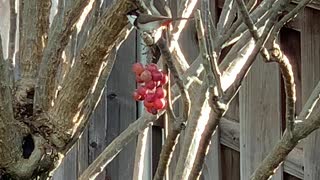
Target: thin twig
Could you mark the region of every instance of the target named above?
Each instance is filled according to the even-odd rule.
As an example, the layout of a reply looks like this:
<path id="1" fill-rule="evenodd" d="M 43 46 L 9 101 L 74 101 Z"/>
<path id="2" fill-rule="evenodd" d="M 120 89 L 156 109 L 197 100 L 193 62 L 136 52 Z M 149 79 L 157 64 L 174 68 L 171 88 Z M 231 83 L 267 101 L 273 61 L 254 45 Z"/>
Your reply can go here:
<path id="1" fill-rule="evenodd" d="M 215 29 L 210 27 L 214 27 L 214 25 L 210 13 L 206 14 L 210 17 L 210 22 L 205 22 L 205 27 L 206 25 L 207 32 L 205 36 L 207 41 L 206 45 L 208 49 L 209 59 L 211 71 L 212 71 L 214 76 L 216 85 L 218 90 L 218 97 L 224 96 L 223 95 L 224 93 L 221 84 L 221 74 L 220 70 L 218 66 L 218 59 L 221 52 L 220 52 L 220 48 L 215 48 L 214 50 L 214 45 L 217 40 L 212 37 L 212 35 L 215 34 Z M 216 51 L 218 51 L 219 49 L 219 52 Z M 212 32 L 213 29 L 213 33 Z"/>
<path id="2" fill-rule="evenodd" d="M 187 90 L 181 78 L 178 73 L 176 68 L 173 63 L 173 59 L 169 49 L 167 45 L 165 40 L 162 37 L 157 43 L 163 57 L 165 63 L 167 64 L 172 76 L 173 76 L 175 82 L 178 86 L 180 91 L 183 102 L 183 109 L 184 107 L 182 118 L 185 122 L 187 120 L 190 112 L 190 98 Z"/>
<path id="3" fill-rule="evenodd" d="M 255 41 L 257 41 L 258 40 L 260 36 L 258 32 L 257 28 L 254 24 L 245 5 L 243 0 L 236 0 L 243 20 L 246 25 L 248 28 L 251 34 Z M 269 55 L 267 49 L 263 47 L 260 53 L 261 53 L 262 57 L 266 59 L 267 60 L 269 59 Z"/>
<path id="4" fill-rule="evenodd" d="M 95 179 L 95 177 L 99 175 L 109 163 L 122 149 L 125 146 L 138 135 L 140 131 L 144 130 L 147 127 L 154 121 L 156 120 L 158 116 L 151 115 L 150 113 L 144 113 L 144 115 L 138 119 L 128 126 L 129 127 L 125 130 L 110 143 L 104 150 L 87 169 L 83 172 L 79 178 L 79 180 L 91 180 Z"/>
<path id="5" fill-rule="evenodd" d="M 190 173 L 189 179 L 197 179 L 200 175 L 202 169 L 206 154 L 207 154 L 211 139 L 212 135 L 214 132 L 223 114 L 226 110 L 227 109 L 224 103 L 221 103 L 221 101 L 218 97 L 218 96 L 215 91 L 210 91 L 209 105 L 211 106 L 211 111 L 209 117 L 212 117 L 208 121 L 202 134 L 201 135 L 199 146 L 197 151 L 196 152 L 196 157 L 193 163 L 193 165 L 192 169 Z M 209 56 L 206 53 L 207 50 L 206 45 L 207 47 L 206 42 L 204 38 L 205 37 L 203 29 L 202 20 L 201 21 L 200 11 L 198 10 L 195 14 L 197 31 L 198 33 L 198 38 L 200 42 L 200 50 L 204 57 L 204 63 L 205 63 L 206 59 L 205 58 Z M 212 72 L 210 68 L 205 68 L 207 76 L 209 82 L 209 73 L 213 73 Z M 203 66 L 210 66 L 207 64 L 203 64 L 205 65 Z M 221 96 L 224 94 L 220 94 Z"/>
<path id="6" fill-rule="evenodd" d="M 213 87 L 216 81 L 212 71 L 211 70 L 210 66 L 211 66 L 210 62 L 210 58 L 209 56 L 204 33 L 204 28 L 202 22 L 200 10 L 197 10 L 195 14 L 195 16 L 196 26 L 199 43 L 199 48 L 203 59 L 203 63 L 206 73 L 209 85 L 209 86 Z"/>
<path id="7" fill-rule="evenodd" d="M 172 61 L 172 56 L 168 47 L 165 40 L 162 38 L 158 41 L 158 45 L 160 50 L 163 57 L 164 62 L 168 67 L 168 68 L 173 76 L 175 81 L 179 88 L 182 99 L 183 105 L 183 113 L 181 118 L 176 118 L 175 117 L 169 110 L 169 115 L 173 117 L 177 121 L 173 121 L 174 125 L 170 130 L 167 138 L 165 144 L 164 144 L 160 154 L 160 159 L 156 173 L 154 179 L 157 180 L 162 180 L 165 174 L 165 172 L 170 162 L 172 154 L 174 150 L 178 138 L 184 124 L 187 120 L 189 116 L 191 103 L 190 105 L 190 99 L 189 94 L 187 90 Z"/>
<path id="8" fill-rule="evenodd" d="M 228 22 L 226 21 L 232 21 L 229 19 L 233 19 L 230 17 L 234 15 L 230 13 L 233 12 L 235 12 L 233 7 L 234 3 L 234 0 L 226 0 L 224 3 L 221 14 L 219 20 L 217 24 L 217 30 L 219 35 L 224 34 L 223 31 L 224 27 L 226 30 L 227 28 L 225 28 L 226 23 Z"/>
<path id="9" fill-rule="evenodd" d="M 239 89 L 243 80 L 259 52 L 264 45 L 268 38 L 270 34 L 270 30 L 271 30 L 275 22 L 276 15 L 274 15 L 273 18 L 268 21 L 264 28 L 264 30 L 261 36 L 257 42 L 256 43 L 253 49 L 249 50 L 245 53 L 251 53 L 247 56 L 249 56 L 246 60 L 245 62 L 241 62 L 243 63 L 241 69 L 237 69 L 236 65 L 230 65 L 230 69 L 226 69 L 223 74 L 222 77 L 222 82 L 229 80 L 223 87 L 223 89 L 229 89 L 225 92 L 226 96 L 224 98 L 227 100 L 234 97 L 235 94 Z M 241 58 L 234 61 L 231 63 L 240 63 L 236 61 L 242 61 Z M 231 83 L 234 88 L 229 88 L 231 85 Z M 230 79 L 231 75 L 234 79 Z M 231 71 L 235 71 L 234 73 Z"/>
<path id="10" fill-rule="evenodd" d="M 271 37 L 277 37 L 277 35 L 282 27 L 288 22 L 297 16 L 300 11 L 309 3 L 313 0 L 303 0 L 301 1 L 300 1 L 298 5 L 292 10 L 282 18 L 281 18 L 279 22 L 275 24 L 275 26 L 271 34 Z"/>
<path id="11" fill-rule="evenodd" d="M 261 25 L 261 23 L 263 23 L 268 19 L 270 18 L 272 14 L 277 13 L 278 9 L 279 9 L 279 5 L 272 7 L 274 4 L 275 0 L 271 0 L 267 1 L 262 1 L 259 5 L 251 14 L 251 19 L 255 22 L 257 27 Z M 245 31 L 246 29 L 246 25 L 242 24 L 241 18 L 238 18 L 236 21 L 225 34 L 223 38 L 220 40 L 218 44 L 223 46 L 224 47 L 228 46 L 231 44 L 235 43 L 242 35 Z M 247 8 L 248 9 L 252 9 L 254 5 L 255 0 L 253 0 L 248 3 Z M 261 19 L 259 18 L 264 17 Z"/>
<path id="12" fill-rule="evenodd" d="M 313 110 L 315 106 L 318 102 L 320 98 L 320 80 L 317 85 L 309 97 L 307 101 L 303 107 L 300 114 L 299 115 L 297 119 L 305 119 L 309 118 L 309 117 Z"/>

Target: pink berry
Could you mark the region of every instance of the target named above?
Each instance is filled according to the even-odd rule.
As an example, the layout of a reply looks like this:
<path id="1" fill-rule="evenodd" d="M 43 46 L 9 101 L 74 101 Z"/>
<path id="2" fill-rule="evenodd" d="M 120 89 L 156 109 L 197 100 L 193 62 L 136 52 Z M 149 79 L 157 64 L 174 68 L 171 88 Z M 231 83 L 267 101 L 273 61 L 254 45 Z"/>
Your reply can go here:
<path id="1" fill-rule="evenodd" d="M 142 95 L 140 96 L 145 96 L 147 93 L 147 88 L 143 86 L 140 86 L 137 90 L 138 94 Z"/>
<path id="2" fill-rule="evenodd" d="M 155 81 L 161 81 L 163 77 L 162 78 L 163 74 L 159 71 L 153 71 L 152 74 L 152 80 Z"/>
<path id="3" fill-rule="evenodd" d="M 145 86 L 147 88 L 151 90 L 152 90 L 156 87 L 156 83 L 154 81 L 150 81 L 146 83 Z"/>
<path id="4" fill-rule="evenodd" d="M 152 63 L 150 65 L 149 63 L 146 67 L 146 69 L 150 71 L 151 72 L 158 71 L 158 66 L 156 64 Z"/>
<path id="5" fill-rule="evenodd" d="M 145 70 L 143 66 L 144 65 L 140 63 L 136 63 L 132 65 L 132 70 L 135 74 L 139 75 Z"/>
<path id="6" fill-rule="evenodd" d="M 146 93 L 145 100 L 145 101 L 152 102 L 155 100 L 155 94 L 153 93 L 148 93 L 147 95 Z"/>
<path id="7" fill-rule="evenodd" d="M 141 96 L 136 90 L 135 92 L 134 90 L 133 95 L 134 100 L 138 101 L 141 100 L 142 100 L 143 96 Z"/>
<path id="8" fill-rule="evenodd" d="M 162 98 L 166 97 L 167 92 L 166 91 L 166 90 L 161 87 L 159 87 L 157 88 L 155 93 L 157 98 Z"/>
<path id="9" fill-rule="evenodd" d="M 154 107 L 159 110 L 163 109 L 165 107 L 166 103 L 165 99 L 161 98 L 161 99 L 156 98 L 158 99 L 155 99 L 154 103 Z"/>
<path id="10" fill-rule="evenodd" d="M 153 102 L 149 102 L 145 100 L 144 101 L 144 106 L 147 108 L 153 108 L 154 107 L 154 103 Z"/>
<path id="11" fill-rule="evenodd" d="M 146 70 L 145 70 L 141 73 L 140 78 L 140 79 L 144 81 L 145 82 L 150 82 L 148 81 L 152 80 L 152 75 L 150 71 Z"/>
<path id="12" fill-rule="evenodd" d="M 143 83 L 145 81 L 141 80 L 141 79 L 139 75 L 136 75 L 136 82 L 139 83 Z"/>

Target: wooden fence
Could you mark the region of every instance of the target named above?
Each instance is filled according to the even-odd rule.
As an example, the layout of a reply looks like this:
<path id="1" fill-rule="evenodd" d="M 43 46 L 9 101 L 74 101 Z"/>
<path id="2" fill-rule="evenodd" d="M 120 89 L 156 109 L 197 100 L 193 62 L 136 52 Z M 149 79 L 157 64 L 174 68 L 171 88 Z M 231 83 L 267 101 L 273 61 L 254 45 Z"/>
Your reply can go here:
<path id="1" fill-rule="evenodd" d="M 276 64 L 266 64 L 258 57 L 246 79 L 239 93 L 230 106 L 229 110 L 220 123 L 218 131 L 214 134 L 212 144 L 204 166 L 202 180 L 247 180 L 253 171 L 280 138 L 284 129 L 284 89 L 279 69 Z M 62 165 L 56 172 L 54 176 L 54 180 L 75 180 L 83 171 L 116 136 L 138 117 L 140 109 L 139 105 L 131 99 L 131 94 L 136 87 L 131 69 L 131 65 L 135 62 L 138 55 L 139 43 L 136 43 L 136 35 L 133 31 L 126 42 L 124 42 L 118 54 L 115 66 L 107 83 L 106 88 L 99 105 L 95 111 L 88 126 L 80 139 L 66 157 Z M 281 45 L 292 64 L 296 73 L 295 79 L 297 86 L 297 104 L 296 109 L 298 113 L 320 78 L 320 1 L 316 0 L 307 8 L 292 22 L 283 29 L 280 34 L 280 41 Z M 320 180 L 320 159 L 318 155 L 320 151 L 320 131 L 318 130 L 298 145 L 289 155 L 284 163 L 280 166 L 272 180 L 295 180 L 299 179 Z M 96 179 L 103 180 L 133 180 L 134 159 L 136 142 L 132 142 L 109 164 L 104 172 Z M 143 176 L 146 180 L 151 179 L 152 172 L 154 172 L 162 143 L 161 128 L 155 125 L 148 134 L 149 148 L 145 155 L 147 164 Z M 180 42 L 181 48 L 190 64 L 199 53 L 196 45 L 194 24 L 190 23 L 182 35 Z M 217 1 L 211 8 L 222 7 L 223 2 Z M 176 7 L 176 1 L 171 0 L 172 7 Z M 176 163 L 174 158 L 171 167 Z"/>

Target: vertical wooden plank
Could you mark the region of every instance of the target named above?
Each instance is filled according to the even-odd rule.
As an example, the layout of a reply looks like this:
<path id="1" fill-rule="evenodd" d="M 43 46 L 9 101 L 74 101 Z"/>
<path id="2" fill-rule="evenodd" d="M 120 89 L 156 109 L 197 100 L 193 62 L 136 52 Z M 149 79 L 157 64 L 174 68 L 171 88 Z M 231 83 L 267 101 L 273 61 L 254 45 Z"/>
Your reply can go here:
<path id="1" fill-rule="evenodd" d="M 162 128 L 159 126 L 152 126 L 152 159 L 152 174 L 154 177 L 157 168 L 160 157 L 161 150 L 162 146 Z"/>
<path id="2" fill-rule="evenodd" d="M 254 170 L 270 151 L 274 145 L 281 137 L 281 124 L 280 101 L 280 76 L 278 66 L 275 64 L 268 64 L 264 63 L 260 56 L 254 63 L 244 82 L 239 94 L 240 100 L 240 141 L 241 179 L 249 179 Z M 280 167 L 272 178 L 278 180 L 282 180 L 282 168 Z"/>
<path id="3" fill-rule="evenodd" d="M 225 180 L 240 180 L 240 153 L 228 147 L 221 145 L 221 151 L 222 155 L 221 157 L 222 175 L 222 179 Z"/>
<path id="4" fill-rule="evenodd" d="M 106 146 L 105 137 L 106 139 L 106 135 L 105 122 L 106 124 L 105 117 L 106 105 L 104 95 L 102 95 L 101 99 L 92 116 L 89 125 L 88 133 L 89 132 L 88 136 L 89 150 L 89 155 L 88 160 L 89 158 L 89 164 L 93 162 L 98 155 L 103 151 Z M 105 172 L 103 172 L 95 179 L 98 180 L 104 180 L 105 178 Z"/>
<path id="5" fill-rule="evenodd" d="M 152 134 L 151 127 L 147 127 L 144 131 L 140 132 L 139 136 L 138 136 L 136 152 L 135 161 L 134 167 L 133 180 L 139 180 L 152 179 L 152 172 L 151 168 L 152 162 Z M 136 30 L 135 32 L 137 41 L 136 42 L 136 49 L 137 61 L 139 61 L 145 65 L 148 60 L 148 54 L 149 48 L 144 45 L 143 39 L 139 36 L 137 36 Z M 139 118 L 144 112 L 144 107 L 143 102 L 138 102 L 137 105 L 137 114 Z M 140 169 L 140 168 L 137 161 L 141 160 L 142 158 L 143 160 L 143 169 Z M 138 152 L 143 152 L 141 151 L 145 152 L 142 154 L 138 154 Z M 145 143 L 143 148 L 142 143 Z"/>
<path id="6" fill-rule="evenodd" d="M 220 180 L 222 179 L 221 168 L 221 161 L 220 144 L 220 140 L 219 127 L 217 127 L 217 129 L 213 135 L 211 141 L 211 143 L 209 151 L 206 157 L 205 162 L 203 166 L 202 172 L 201 179 L 205 180 L 209 180 L 213 179 L 216 180 Z"/>
<path id="7" fill-rule="evenodd" d="M 302 101 L 304 105 L 309 96 L 320 79 L 320 20 L 319 22 L 320 15 L 320 11 L 312 9 L 306 8 L 304 11 L 304 20 L 302 23 L 301 37 L 302 39 L 301 45 L 302 49 L 302 59 L 301 63 L 302 71 Z M 304 151 L 304 166 L 305 164 L 304 173 L 304 180 L 318 180 L 320 176 L 320 160 L 319 156 L 320 150 L 320 131 L 318 130 L 308 136 L 305 142 Z"/>
<path id="8" fill-rule="evenodd" d="M 136 61 L 135 56 L 135 33 L 131 33 L 127 39 L 123 44 L 118 52 L 117 59 L 109 79 L 107 87 L 107 135 L 108 133 L 107 140 L 108 143 L 116 136 L 129 126 L 129 124 L 136 120 L 137 115 L 136 102 L 132 99 L 132 95 L 131 95 L 135 88 L 135 78 L 131 70 L 132 64 Z M 128 144 L 120 153 L 117 158 L 113 160 L 107 168 L 107 176 L 113 180 L 125 180 L 132 179 L 134 162 L 135 146 L 135 141 Z"/>
<path id="9" fill-rule="evenodd" d="M 55 173 L 53 177 L 54 180 L 76 180 L 78 172 L 77 171 L 77 145 L 75 144 L 72 148 L 67 154 L 58 170 Z"/>

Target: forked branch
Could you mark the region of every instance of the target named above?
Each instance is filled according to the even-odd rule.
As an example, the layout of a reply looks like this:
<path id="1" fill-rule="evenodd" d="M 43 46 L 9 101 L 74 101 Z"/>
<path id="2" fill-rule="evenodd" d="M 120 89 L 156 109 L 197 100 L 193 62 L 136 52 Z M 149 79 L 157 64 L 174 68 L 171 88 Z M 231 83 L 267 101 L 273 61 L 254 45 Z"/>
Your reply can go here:
<path id="1" fill-rule="evenodd" d="M 66 10 L 66 16 L 62 17 L 64 13 L 61 12 L 54 18 L 53 23 L 57 26 L 55 28 L 51 28 L 49 35 L 48 44 L 44 50 L 43 56 L 41 62 L 37 84 L 35 91 L 35 99 L 34 108 L 37 109 L 48 110 L 49 107 L 52 106 L 52 101 L 54 97 L 55 91 L 55 79 L 57 74 L 57 70 L 59 66 L 62 53 L 69 41 L 69 38 L 75 28 L 76 23 L 83 14 L 86 15 L 86 13 L 83 13 L 84 9 L 87 7 L 91 8 L 93 0 L 87 0 L 83 1 L 81 0 L 77 0 L 71 8 Z"/>

